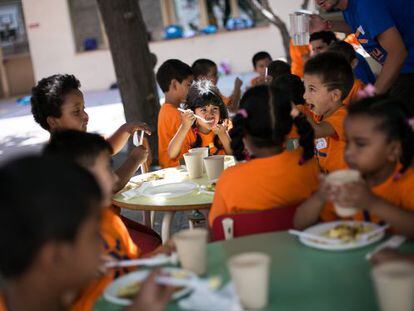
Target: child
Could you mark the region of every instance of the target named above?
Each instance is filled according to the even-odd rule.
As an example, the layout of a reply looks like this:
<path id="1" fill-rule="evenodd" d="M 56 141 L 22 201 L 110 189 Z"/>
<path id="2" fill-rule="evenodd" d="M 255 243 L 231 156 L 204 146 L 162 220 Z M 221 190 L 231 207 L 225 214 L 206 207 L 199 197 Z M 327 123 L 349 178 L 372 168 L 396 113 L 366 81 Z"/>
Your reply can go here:
<path id="1" fill-rule="evenodd" d="M 231 132 L 232 146 L 236 159 L 240 161 L 251 158 L 245 163 L 241 163 L 224 171 L 218 181 L 212 206 L 209 216 L 209 222 L 211 226 L 216 217 L 225 214 L 249 211 L 256 211 L 295 205 L 307 199 L 317 188 L 318 165 L 314 157 L 313 130 L 304 116 L 300 114 L 295 117 L 291 116 L 292 108 L 290 100 L 285 96 L 284 90 L 275 84 L 270 97 L 268 86 L 259 86 L 249 89 L 244 95 L 241 100 L 240 110 L 233 120 L 234 126 Z M 306 133 L 300 140 L 303 149 L 290 152 L 284 150 L 285 141 L 294 123 L 297 127 L 300 134 Z"/>
<path id="2" fill-rule="evenodd" d="M 204 147 L 209 147 L 209 155 L 226 154 L 232 154 L 230 143 L 230 138 L 227 132 L 228 122 L 228 113 L 217 89 L 210 80 L 199 80 L 193 83 L 189 90 L 186 102 L 186 107 L 189 111 L 182 114 L 182 122 L 177 132 L 171 141 L 168 150 L 168 154 L 171 159 L 178 159 L 191 148 Z M 197 115 L 207 120 L 213 122 L 207 123 L 196 119 L 194 115 Z"/>
<path id="3" fill-rule="evenodd" d="M 284 61 L 280 60 L 276 60 L 271 62 L 268 67 L 268 74 L 271 79 L 274 80 L 281 76 L 288 74 L 291 74 L 291 66 L 287 63 Z"/>
<path id="4" fill-rule="evenodd" d="M 218 72 L 217 65 L 212 61 L 208 59 L 199 59 L 194 62 L 192 66 L 192 70 L 194 75 L 194 80 L 198 80 L 205 79 L 210 80 L 217 88 L 218 78 Z M 228 108 L 230 112 L 235 112 L 238 110 L 238 106 L 241 95 L 241 87 L 243 82 L 237 77 L 234 83 L 234 88 L 232 93 L 230 97 L 226 97 L 220 93 L 220 95 L 224 103 Z"/>
<path id="5" fill-rule="evenodd" d="M 321 31 L 319 32 L 311 33 L 309 41 L 312 48 L 311 57 L 318 55 L 327 51 L 330 45 L 338 40 L 334 32 L 328 31 Z"/>
<path id="6" fill-rule="evenodd" d="M 83 94 L 80 90 L 80 82 L 72 75 L 65 74 L 65 75 L 58 74 L 42 79 L 38 83 L 32 90 L 31 104 L 32 108 L 32 113 L 36 122 L 43 128 L 51 133 L 58 131 L 56 130 L 72 129 L 82 131 L 86 131 L 89 118 L 85 110 L 85 106 Z M 124 163 L 117 171 L 119 180 L 115 190 L 121 190 L 135 173 L 141 164 L 147 160 L 148 156 L 148 149 L 141 146 L 133 149 Z M 108 139 L 115 154 L 121 150 L 129 138 L 135 131 L 144 130 L 147 134 L 151 133 L 147 125 L 143 123 L 125 123 Z"/>
<path id="7" fill-rule="evenodd" d="M 99 224 L 103 198 L 100 188 L 92 175 L 78 166 L 62 159 L 30 156 L 7 162 L 0 169 L 0 193 L 4 207 L 0 221 L 0 247 L 2 251 L 0 258 L 0 273 L 6 282 L 0 291 L 0 310 L 69 310 L 71 302 L 67 295 L 81 288 L 96 276 L 100 262 L 100 247 Z M 143 303 L 152 300 L 153 304 L 145 306 L 145 310 L 159 310 L 167 304 L 172 291 L 155 285 L 154 274 L 144 288 L 145 293 L 141 292 L 134 302 L 131 310 L 140 310 L 144 307 Z M 24 183 L 30 185 L 21 196 L 21 187 Z"/>
<path id="8" fill-rule="evenodd" d="M 108 142 L 103 139 L 100 135 L 71 130 L 54 133 L 44 151 L 45 155 L 57 156 L 71 160 L 88 170 L 94 175 L 103 190 L 104 198 L 104 208 L 102 215 L 100 233 L 102 237 L 104 254 L 112 257 L 113 260 L 135 259 L 140 256 L 140 250 L 136 244 L 132 241 L 127 229 L 121 219 L 111 207 L 111 198 L 116 180 L 116 176 L 112 171 L 110 164 L 110 157 L 112 149 Z M 101 295 L 103 290 L 115 277 L 119 276 L 122 271 L 113 270 L 106 275 L 94 281 L 88 288 L 84 290 L 75 304 L 72 310 L 91 310 L 96 299 Z"/>
<path id="9" fill-rule="evenodd" d="M 346 111 L 343 104 L 343 100 L 347 97 L 352 87 L 354 81 L 352 68 L 344 57 L 335 53 L 325 52 L 309 60 L 305 66 L 305 73 L 304 77 L 305 89 L 304 97 L 309 107 L 314 114 L 314 117 L 308 116 L 308 120 L 312 125 L 315 131 L 317 155 L 320 167 L 322 172 L 327 173 L 346 167 L 343 157 L 343 153 L 345 145 L 345 140 L 343 128 L 343 121 L 346 115 Z"/>
<path id="10" fill-rule="evenodd" d="M 193 79 L 193 74 L 191 68 L 187 64 L 175 59 L 170 59 L 163 63 L 158 70 L 156 75 L 157 81 L 165 96 L 165 101 L 160 110 L 158 118 L 158 141 L 159 163 L 162 168 L 173 167 L 180 165 L 178 159 L 173 159 L 168 156 L 168 147 L 170 142 L 176 133 L 181 123 L 181 115 L 177 108 L 185 101 L 188 91 Z"/>
<path id="11" fill-rule="evenodd" d="M 295 227 L 303 229 L 314 224 L 320 219 L 324 221 L 332 221 L 338 219 L 330 202 L 335 202 L 343 206 L 351 206 L 361 209 L 352 219 L 370 221 L 378 223 L 387 222 L 399 233 L 414 238 L 414 195 L 412 188 L 414 181 L 414 170 L 410 167 L 414 156 L 414 135 L 400 107 L 403 103 L 384 97 L 373 97 L 351 104 L 348 108 L 348 115 L 345 120 L 345 130 L 347 142 L 345 153 L 346 162 L 349 168 L 358 170 L 362 176 L 362 180 L 342 187 L 332 187 L 323 182 L 319 190 L 299 208 L 295 217 Z"/>
<path id="12" fill-rule="evenodd" d="M 255 54 L 252 59 L 253 66 L 254 70 L 258 75 L 258 76 L 252 79 L 251 82 L 251 87 L 253 87 L 259 85 L 264 84 L 267 82 L 265 77 L 266 73 L 266 69 L 272 61 L 272 59 L 269 53 L 262 51 Z"/>
<path id="13" fill-rule="evenodd" d="M 354 71 L 359 62 L 356 56 L 356 53 L 352 45 L 344 41 L 338 41 L 334 42 L 329 46 L 328 51 L 332 52 L 337 53 L 345 57 L 351 66 Z M 357 100 L 357 95 L 360 90 L 364 89 L 364 83 L 355 77 L 353 86 L 348 96 L 344 101 L 344 105 L 348 105 L 352 102 Z"/>

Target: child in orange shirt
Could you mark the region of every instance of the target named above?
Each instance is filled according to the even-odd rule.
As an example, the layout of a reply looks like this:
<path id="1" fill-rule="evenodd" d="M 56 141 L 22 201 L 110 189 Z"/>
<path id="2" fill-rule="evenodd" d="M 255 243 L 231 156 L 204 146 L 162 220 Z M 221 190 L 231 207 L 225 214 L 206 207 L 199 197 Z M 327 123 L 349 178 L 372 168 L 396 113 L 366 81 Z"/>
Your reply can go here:
<path id="1" fill-rule="evenodd" d="M 165 95 L 165 101 L 160 110 L 158 117 L 158 143 L 159 163 L 162 168 L 173 167 L 180 165 L 178 159 L 169 158 L 168 151 L 168 147 L 171 141 L 181 124 L 181 115 L 178 109 L 181 103 L 184 103 L 188 93 L 188 91 L 193 79 L 193 74 L 190 66 L 176 59 L 170 59 L 163 63 L 158 70 L 156 75 L 157 81 Z"/>
<path id="2" fill-rule="evenodd" d="M 218 79 L 219 79 L 218 75 L 218 71 L 216 63 L 208 59 L 199 59 L 194 62 L 192 66 L 192 70 L 194 75 L 194 80 L 198 80 L 205 79 L 210 80 L 217 88 Z M 228 108 L 230 112 L 235 112 L 238 110 L 238 106 L 241 95 L 241 87 L 243 83 L 237 76 L 234 82 L 234 88 L 232 93 L 230 97 L 226 97 L 219 92 L 220 95 L 224 103 Z"/>
<path id="3" fill-rule="evenodd" d="M 5 208 L 0 219 L 0 247 L 2 251 L 0 258 L 0 272 L 3 284 L 0 293 L 0 311 L 33 310 L 70 310 L 71 293 L 80 289 L 97 276 L 100 263 L 100 252 L 101 240 L 99 234 L 99 225 L 103 202 L 103 195 L 99 185 L 92 174 L 75 164 L 58 158 L 50 157 L 29 156 L 6 163 L 0 169 L 0 194 Z M 162 310 L 168 302 L 172 291 L 155 284 L 156 275 L 154 274 L 146 281 L 130 310 Z M 29 185 L 22 196 L 21 184 Z"/>
<path id="4" fill-rule="evenodd" d="M 344 41 L 338 41 L 334 42 L 329 46 L 328 51 L 337 53 L 345 57 L 351 66 L 354 71 L 358 64 L 358 60 L 356 56 L 356 53 L 352 45 Z M 360 90 L 364 89 L 365 86 L 363 82 L 355 77 L 353 86 L 348 96 L 344 101 L 344 105 L 348 105 L 352 102 L 358 100 L 357 95 Z"/>
<path id="5" fill-rule="evenodd" d="M 318 167 L 314 155 L 313 131 L 305 116 L 299 114 L 294 117 L 291 116 L 292 110 L 291 102 L 285 95 L 283 88 L 276 84 L 272 83 L 272 97 L 268 86 L 259 86 L 249 89 L 242 98 L 239 112 L 233 119 L 234 127 L 231 131 L 232 145 L 236 159 L 240 161 L 250 159 L 224 171 L 218 181 L 213 202 L 209 216 L 209 225 L 213 224 L 215 218 L 224 214 L 264 210 L 295 205 L 300 203 L 309 197 L 318 188 Z M 301 133 L 308 133 L 300 139 L 302 148 L 291 152 L 284 150 L 287 136 L 291 130 L 294 123 Z"/>
<path id="6" fill-rule="evenodd" d="M 253 66 L 254 70 L 258 75 L 258 76 L 252 79 L 251 82 L 251 87 L 267 83 L 265 75 L 266 73 L 266 69 L 270 64 L 272 62 L 272 58 L 269 53 L 265 52 L 266 51 L 262 51 L 255 54 L 252 59 Z"/>
<path id="7" fill-rule="evenodd" d="M 75 76 L 66 74 L 64 75 L 58 74 L 42 79 L 38 83 L 32 90 L 31 105 L 34 118 L 37 123 L 43 128 L 51 133 L 55 132 L 59 130 L 72 129 L 82 131 L 87 131 L 87 126 L 89 117 L 85 110 L 85 104 L 83 94 L 80 89 L 80 83 Z M 141 146 L 132 149 L 126 160 L 116 172 L 119 178 L 116 186 L 116 190 L 121 190 L 136 172 L 141 164 L 147 161 L 149 153 L 147 148 Z M 135 131 L 143 130 L 148 134 L 152 134 L 146 123 L 124 123 L 112 136 L 108 138 L 108 142 L 112 145 L 113 154 L 117 154 L 124 146 L 130 137 Z"/>
<path id="8" fill-rule="evenodd" d="M 198 80 L 192 84 L 189 90 L 186 102 L 186 112 L 182 114 L 182 122 L 177 132 L 171 141 L 168 150 L 168 154 L 171 159 L 179 159 L 192 148 L 205 147 L 209 147 L 209 155 L 226 154 L 232 154 L 230 143 L 230 138 L 227 132 L 228 124 L 228 113 L 217 89 L 210 80 Z M 195 114 L 211 122 L 207 123 L 195 118 Z"/>
<path id="9" fill-rule="evenodd" d="M 414 157 L 414 134 L 401 108 L 402 103 L 396 100 L 385 97 L 373 97 L 351 104 L 348 108 L 348 115 L 345 121 L 345 130 L 347 141 L 345 152 L 346 161 L 349 168 L 358 170 L 362 177 L 361 181 L 339 187 L 329 186 L 326 182 L 322 184 L 318 192 L 300 207 L 295 216 L 295 227 L 302 229 L 315 224 L 318 220 L 327 221 L 333 221 L 339 218 L 334 211 L 332 204 L 327 202 L 335 202 L 345 207 L 350 206 L 358 208 L 358 212 L 352 219 L 357 220 L 362 220 L 380 223 L 387 222 L 397 231 L 412 238 L 414 237 L 414 195 L 412 188 L 414 181 L 414 170 L 410 167 Z"/>
<path id="10" fill-rule="evenodd" d="M 352 68 L 344 57 L 336 53 L 326 52 L 316 56 L 308 61 L 305 67 L 304 84 L 305 82 L 305 92 L 304 97 L 309 107 L 315 115 L 314 117 L 308 116 L 308 119 L 315 131 L 317 156 L 321 171 L 327 173 L 346 167 L 343 157 L 345 145 L 345 140 L 343 126 L 343 121 L 346 115 L 346 111 L 342 101 L 348 96 L 354 81 Z"/>

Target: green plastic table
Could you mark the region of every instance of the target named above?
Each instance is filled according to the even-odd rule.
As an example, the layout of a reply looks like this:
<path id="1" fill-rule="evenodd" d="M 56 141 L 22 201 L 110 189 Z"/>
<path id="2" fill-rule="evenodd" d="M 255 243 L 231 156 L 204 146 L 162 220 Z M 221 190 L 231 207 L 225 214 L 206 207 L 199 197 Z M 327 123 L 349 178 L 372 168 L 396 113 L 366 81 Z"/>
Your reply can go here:
<path id="1" fill-rule="evenodd" d="M 297 238 L 290 235 L 286 232 L 255 235 L 222 242 L 213 243 L 208 245 L 208 275 L 222 275 L 227 282 L 229 277 L 225 261 L 232 255 L 244 252 L 257 251 L 264 252 L 270 255 L 272 259 L 270 282 L 270 299 L 268 307 L 262 310 L 298 311 L 307 310 L 330 311 L 334 310 L 339 311 L 360 311 L 378 310 L 374 291 L 370 276 L 371 266 L 364 258 L 366 253 L 373 250 L 380 242 L 367 247 L 355 250 L 340 252 L 329 252 L 306 247 L 299 242 Z M 120 307 L 110 303 L 101 298 L 95 306 L 95 311 L 119 311 Z M 414 252 L 414 242 L 406 242 L 399 249 Z M 180 310 L 175 302 L 169 304 L 167 311 Z M 215 310 L 213 305 L 210 310 Z"/>

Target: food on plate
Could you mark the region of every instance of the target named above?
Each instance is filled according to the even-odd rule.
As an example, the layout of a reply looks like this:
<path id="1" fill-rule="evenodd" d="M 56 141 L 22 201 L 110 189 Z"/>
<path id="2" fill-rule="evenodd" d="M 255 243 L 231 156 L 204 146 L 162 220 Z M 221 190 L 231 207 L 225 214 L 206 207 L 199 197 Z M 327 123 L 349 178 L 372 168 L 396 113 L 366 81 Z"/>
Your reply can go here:
<path id="1" fill-rule="evenodd" d="M 159 174 L 153 173 L 151 174 L 142 180 L 145 182 L 153 181 L 158 180 L 164 179 L 164 176 L 163 176 Z"/>
<path id="2" fill-rule="evenodd" d="M 360 235 L 363 234 L 370 232 L 373 228 L 371 226 L 367 226 L 363 224 L 340 224 L 322 233 L 321 236 L 322 236 L 334 239 L 339 239 L 346 243 L 352 242 L 357 240 Z"/>
<path id="3" fill-rule="evenodd" d="M 215 191 L 216 183 L 212 183 L 208 185 L 205 187 L 206 192 L 207 191 L 213 192 Z"/>

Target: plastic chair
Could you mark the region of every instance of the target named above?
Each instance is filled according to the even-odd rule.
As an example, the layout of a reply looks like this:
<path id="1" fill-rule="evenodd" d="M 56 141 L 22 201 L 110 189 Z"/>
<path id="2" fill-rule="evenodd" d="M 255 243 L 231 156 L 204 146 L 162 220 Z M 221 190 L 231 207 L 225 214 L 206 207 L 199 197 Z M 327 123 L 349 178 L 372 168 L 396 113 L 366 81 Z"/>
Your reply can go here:
<path id="1" fill-rule="evenodd" d="M 226 225 L 226 219 L 231 219 L 233 224 L 231 230 L 232 232 L 228 235 L 227 239 L 262 233 L 280 231 L 284 231 L 293 228 L 293 220 L 297 207 L 296 205 L 292 207 L 285 207 L 257 212 L 249 212 L 243 213 L 222 215 L 214 219 L 212 227 L 212 240 L 217 241 L 225 239 L 225 234 L 224 225 Z"/>

